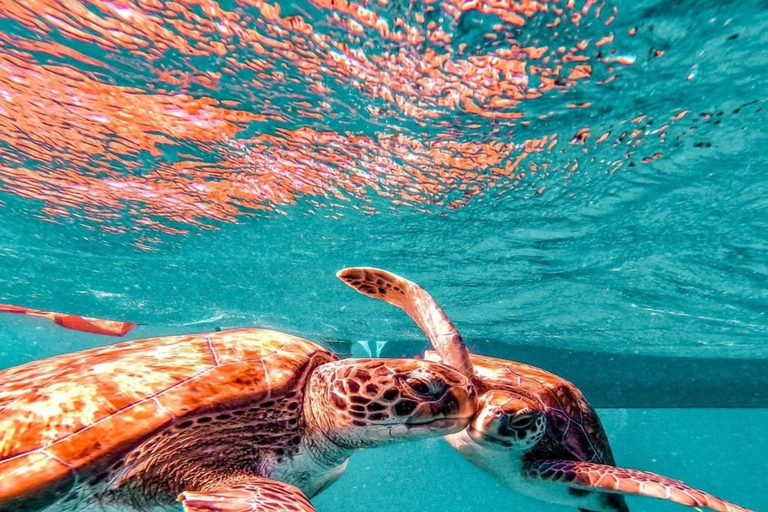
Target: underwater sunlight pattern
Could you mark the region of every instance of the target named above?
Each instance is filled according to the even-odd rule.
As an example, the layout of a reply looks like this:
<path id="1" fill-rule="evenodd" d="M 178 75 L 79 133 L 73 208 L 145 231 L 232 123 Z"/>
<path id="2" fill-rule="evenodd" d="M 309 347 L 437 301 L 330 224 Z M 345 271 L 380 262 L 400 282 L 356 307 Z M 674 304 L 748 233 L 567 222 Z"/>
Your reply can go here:
<path id="1" fill-rule="evenodd" d="M 574 349 L 734 358 L 766 355 L 766 321 L 766 179 L 754 171 L 766 163 L 764 141 L 762 100 L 766 11 L 749 3 L 656 3 L 451 1 L 300 2 L 296 3 L 187 1 L 11 1 L 0 3 L 0 204 L 0 254 L 7 263 L 5 302 L 32 308 L 159 325 L 267 325 L 297 329 L 307 336 L 326 339 L 370 337 L 370 324 L 343 330 L 332 319 L 348 299 L 316 300 L 339 267 L 380 262 L 429 284 L 466 322 L 472 338 L 503 342 L 514 325 L 518 341 L 530 347 L 568 342 Z M 454 286 L 441 284 L 440 274 L 452 268 Z"/>
<path id="2" fill-rule="evenodd" d="M 333 276 L 344 266 L 376 266 L 394 271 L 428 288 L 458 327 L 472 352 L 533 363 L 571 380 L 598 409 L 620 466 L 660 472 L 757 511 L 768 512 L 763 475 L 768 471 L 768 185 L 767 167 L 768 7 L 764 0 L 302 0 L 0 0 L 0 368 L 114 342 L 107 334 L 133 339 L 241 327 L 267 327 L 317 341 L 343 356 L 415 356 L 426 348 L 426 337 L 400 311 L 351 292 Z M 311 503 L 321 512 L 387 510 L 454 512 L 499 509 L 573 510 L 521 497 L 467 462 L 440 440 L 357 453 L 344 477 Z M 647 512 L 686 510 L 661 501 L 629 498 L 630 509 Z"/>
<path id="3" fill-rule="evenodd" d="M 214 1 L 70 1 L 3 2 L 4 30 L 0 44 L 0 128 L 4 148 L 0 174 L 6 191 L 45 202 L 41 213 L 51 218 L 71 216 L 116 232 L 148 226 L 175 233 L 212 221 L 231 221 L 252 210 L 283 210 L 301 197 L 355 200 L 349 207 L 375 211 L 366 199 L 374 193 L 397 204 L 456 208 L 490 188 L 528 187 L 540 194 L 545 191 L 551 174 L 564 184 L 588 162 L 612 171 L 661 159 L 666 138 L 680 138 L 686 129 L 673 126 L 690 114 L 685 101 L 667 110 L 636 109 L 610 126 L 599 118 L 611 108 L 603 91 L 637 61 L 663 58 L 662 47 L 640 56 L 635 41 L 651 28 L 616 23 L 617 8 L 599 2 L 481 2 L 451 1 L 414 3 L 316 1 L 301 8 L 250 0 L 226 7 Z M 557 119 L 569 110 L 549 111 L 547 105 L 591 112 L 574 114 L 570 131 L 559 130 Z M 126 226 L 117 221 L 123 212 L 132 218 Z M 590 88 L 575 87 L 588 80 Z"/>

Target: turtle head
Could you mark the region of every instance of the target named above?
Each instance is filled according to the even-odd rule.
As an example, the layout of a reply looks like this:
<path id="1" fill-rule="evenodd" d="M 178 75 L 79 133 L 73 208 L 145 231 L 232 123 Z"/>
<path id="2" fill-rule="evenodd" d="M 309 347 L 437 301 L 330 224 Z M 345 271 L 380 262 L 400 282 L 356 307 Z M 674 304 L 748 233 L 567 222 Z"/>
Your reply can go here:
<path id="1" fill-rule="evenodd" d="M 546 416 L 537 403 L 520 395 L 502 390 L 492 390 L 483 394 L 478 401 L 477 411 L 466 432 L 476 443 L 486 446 L 493 446 L 522 452 L 526 452 L 533 448 L 544 436 L 546 429 Z"/>
<path id="2" fill-rule="evenodd" d="M 310 428 L 316 428 L 337 445 L 347 448 L 359 448 L 384 444 L 397 440 L 447 435 L 465 429 L 476 408 L 476 395 L 473 387 L 467 378 L 457 371 L 440 363 L 411 359 L 347 359 L 324 364 L 315 369 L 309 381 L 308 395 L 305 404 L 306 418 Z"/>

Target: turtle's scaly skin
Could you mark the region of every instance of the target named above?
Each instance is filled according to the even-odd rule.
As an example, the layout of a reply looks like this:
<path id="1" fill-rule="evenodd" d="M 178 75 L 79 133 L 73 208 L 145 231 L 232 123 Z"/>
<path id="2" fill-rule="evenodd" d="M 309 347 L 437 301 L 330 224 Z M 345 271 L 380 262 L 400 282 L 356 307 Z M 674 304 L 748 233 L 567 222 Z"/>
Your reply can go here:
<path id="1" fill-rule="evenodd" d="M 93 503 L 148 509 L 156 505 L 172 505 L 180 494 L 188 511 L 206 510 L 216 502 L 224 510 L 250 510 L 251 499 L 259 499 L 258 512 L 270 512 L 293 507 L 289 502 L 295 493 L 311 498 L 340 476 L 352 451 L 401 439 L 447 434 L 464 428 L 474 409 L 474 393 L 466 377 L 442 364 L 414 360 L 353 359 L 341 360 L 325 348 L 289 334 L 259 329 L 240 329 L 231 331 L 138 340 L 56 357 L 0 371 L 0 512 L 42 510 L 56 501 L 70 508 Z M 313 511 L 305 498 L 299 510 Z"/>
<path id="2" fill-rule="evenodd" d="M 479 396 L 474 417 L 465 431 L 445 436 L 449 443 L 471 461 L 522 493 L 548 501 L 579 507 L 582 511 L 627 512 L 628 508 L 622 494 L 634 494 L 664 499 L 692 507 L 706 507 L 722 512 L 750 512 L 749 510 L 688 486 L 678 480 L 647 472 L 616 467 L 607 437 L 596 413 L 574 385 L 558 376 L 536 367 L 517 362 L 470 354 L 458 331 L 431 295 L 418 285 L 392 273 L 377 268 L 348 268 L 337 273 L 338 277 L 360 293 L 383 300 L 403 309 L 426 333 L 437 352 L 427 351 L 425 358 L 448 363 L 473 380 Z"/>
<path id="3" fill-rule="evenodd" d="M 543 438 L 537 445 L 529 456 L 535 459 L 558 459 L 567 456 L 576 460 L 614 465 L 615 463 L 607 436 L 597 414 L 578 389 L 568 381 L 543 369 L 522 363 L 486 356 L 471 354 L 471 359 L 476 376 L 480 384 L 479 395 L 491 390 L 504 390 L 530 399 L 547 418 L 547 428 Z M 440 357 L 427 356 L 434 361 Z"/>
<path id="4" fill-rule="evenodd" d="M 533 462 L 525 471 L 526 476 L 544 481 L 561 481 L 571 488 L 589 491 L 596 489 L 603 489 L 609 491 L 619 491 L 667 500 L 694 508 L 706 507 L 711 509 L 732 512 L 751 512 L 749 510 L 716 497 L 706 492 L 693 488 L 680 481 L 649 472 L 598 464 L 587 464 L 571 461 Z"/>
<path id="5" fill-rule="evenodd" d="M 256 479 L 255 484 L 236 484 L 224 491 L 214 491 L 206 493 L 190 492 L 183 493 L 184 503 L 187 510 L 220 511 L 236 512 L 245 511 L 249 512 L 258 510 L 258 506 L 275 495 L 284 498 L 277 502 L 278 506 L 273 508 L 270 512 L 298 512 L 315 511 L 305 496 L 299 490 L 292 486 L 288 486 L 268 479 Z"/>
<path id="6" fill-rule="evenodd" d="M 180 430 L 196 421 L 198 428 L 207 420 L 213 423 L 218 409 L 237 409 L 239 402 L 250 408 L 279 397 L 286 409 L 298 409 L 300 396 L 287 397 L 315 366 L 337 359 L 332 353 L 306 340 L 283 333 L 266 330 L 243 329 L 208 334 L 154 338 L 123 343 L 39 361 L 0 372 L 0 505 L 34 493 L 44 502 L 46 494 L 56 498 L 74 486 L 77 475 L 86 475 L 94 482 L 110 481 L 120 468 L 125 456 L 152 433 L 169 426 L 180 417 L 190 418 L 173 426 Z M 284 437 L 270 442 L 288 445 L 297 425 L 278 425 L 273 435 Z"/>
<path id="7" fill-rule="evenodd" d="M 465 431 L 445 436 L 449 443 L 470 460 L 513 488 L 530 495 L 562 504 L 579 506 L 582 510 L 628 511 L 623 494 L 635 494 L 667 500 L 694 508 L 705 507 L 723 512 L 753 512 L 688 485 L 681 481 L 645 471 L 616 467 L 607 436 L 596 412 L 576 387 L 565 379 L 537 367 L 518 362 L 480 355 L 470 354 L 480 395 L 476 414 Z M 537 442 L 530 448 L 517 448 L 504 443 L 517 438 L 511 427 L 501 436 L 488 435 L 498 429 L 503 429 L 516 417 L 521 417 L 521 406 L 542 415 L 547 425 Z M 436 352 L 427 351 L 426 358 L 435 361 L 443 360 Z M 532 487 L 528 482 L 542 482 L 540 488 Z M 517 434 L 533 429 L 517 428 Z M 547 488 L 549 481 L 559 484 Z M 593 492 L 599 489 L 609 492 Z"/>

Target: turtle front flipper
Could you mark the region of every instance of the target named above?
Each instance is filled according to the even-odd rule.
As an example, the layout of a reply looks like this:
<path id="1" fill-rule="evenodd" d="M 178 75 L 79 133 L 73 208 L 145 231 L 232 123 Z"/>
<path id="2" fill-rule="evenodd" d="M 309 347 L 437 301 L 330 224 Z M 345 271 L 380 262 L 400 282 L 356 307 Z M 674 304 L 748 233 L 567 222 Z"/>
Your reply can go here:
<path id="1" fill-rule="evenodd" d="M 588 491 L 597 490 L 609 493 L 638 495 L 666 500 L 698 509 L 703 507 L 722 512 L 754 512 L 747 509 L 723 500 L 703 491 L 688 486 L 681 481 L 650 472 L 616 467 L 608 465 L 586 462 L 555 460 L 539 460 L 531 463 L 523 469 L 523 477 L 563 485 L 573 489 Z"/>
<path id="2" fill-rule="evenodd" d="M 185 512 L 317 512 L 302 491 L 292 485 L 262 477 L 252 477 L 247 480 L 206 492 L 188 491 L 183 492 L 177 499 L 183 503 Z"/>
<path id="3" fill-rule="evenodd" d="M 352 267 L 343 269 L 337 273 L 337 277 L 357 291 L 365 295 L 383 300 L 404 310 L 426 334 L 433 346 L 443 358 L 444 362 L 469 377 L 474 376 L 474 371 L 470 358 L 469 351 L 457 329 L 431 295 L 418 285 L 402 277 L 387 271 L 371 267 Z"/>

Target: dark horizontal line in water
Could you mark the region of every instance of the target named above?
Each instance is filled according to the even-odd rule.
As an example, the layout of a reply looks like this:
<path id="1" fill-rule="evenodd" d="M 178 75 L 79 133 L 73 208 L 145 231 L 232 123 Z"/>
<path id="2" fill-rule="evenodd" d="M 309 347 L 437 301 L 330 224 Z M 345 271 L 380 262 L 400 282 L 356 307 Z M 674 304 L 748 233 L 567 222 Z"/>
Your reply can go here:
<path id="1" fill-rule="evenodd" d="M 595 353 L 580 351 L 567 351 L 489 343 L 497 349 L 491 355 L 535 365 L 557 374 L 578 386 L 595 408 L 768 408 L 768 359 L 693 358 L 644 355 Z M 381 357 L 401 357 L 413 354 L 413 341 L 386 342 L 380 354 Z M 326 344 L 342 357 L 349 356 L 352 344 L 348 342 L 325 340 Z"/>

